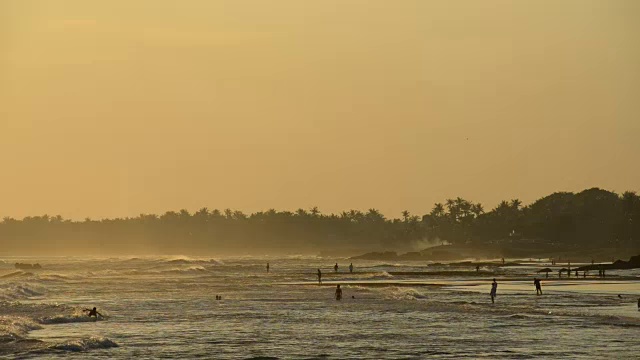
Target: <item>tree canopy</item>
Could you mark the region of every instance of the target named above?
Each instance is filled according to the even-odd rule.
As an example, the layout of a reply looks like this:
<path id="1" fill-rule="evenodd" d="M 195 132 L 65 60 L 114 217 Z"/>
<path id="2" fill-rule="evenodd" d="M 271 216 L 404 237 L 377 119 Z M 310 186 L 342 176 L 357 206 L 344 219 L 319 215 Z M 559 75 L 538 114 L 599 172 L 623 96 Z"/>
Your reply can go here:
<path id="1" fill-rule="evenodd" d="M 246 253 L 275 252 L 285 253 L 331 251 L 363 249 L 372 250 L 405 248 L 425 241 L 480 245 L 485 244 L 531 242 L 540 244 L 591 247 L 623 246 L 640 250 L 640 198 L 635 192 L 627 191 L 620 195 L 603 189 L 593 188 L 578 193 L 560 192 L 546 196 L 525 207 L 519 199 L 505 200 L 487 212 L 482 205 L 459 197 L 434 204 L 430 212 L 420 217 L 403 210 L 400 218 L 388 219 L 376 209 L 344 211 L 338 214 L 324 214 L 316 207 L 307 210 L 285 211 L 270 210 L 247 214 L 238 210 L 226 209 L 222 210 L 203 208 L 192 214 L 188 210 L 169 211 L 161 215 L 142 214 L 137 217 L 78 221 L 66 220 L 59 216 L 33 216 L 18 220 L 6 216 L 0 223 L 1 253 L 27 253 L 36 249 L 41 253 L 75 253 L 81 252 L 128 253 L 145 252 L 170 254 L 183 253 L 200 253 L 204 254 L 237 252 Z"/>

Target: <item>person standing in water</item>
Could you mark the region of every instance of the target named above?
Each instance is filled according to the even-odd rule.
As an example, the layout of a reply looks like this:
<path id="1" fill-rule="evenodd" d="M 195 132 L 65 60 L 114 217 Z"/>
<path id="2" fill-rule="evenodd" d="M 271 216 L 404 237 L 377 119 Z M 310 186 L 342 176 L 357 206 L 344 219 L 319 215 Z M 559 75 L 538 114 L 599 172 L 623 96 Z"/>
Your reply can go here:
<path id="1" fill-rule="evenodd" d="M 336 289 L 335 296 L 336 300 L 339 301 L 342 299 L 342 290 L 339 284 L 338 284 Z"/>
<path id="2" fill-rule="evenodd" d="M 534 283 L 536 290 L 536 294 L 538 295 L 542 295 L 541 284 L 540 280 L 536 278 L 534 278 Z"/>
<path id="3" fill-rule="evenodd" d="M 350 273 L 353 273 L 353 269 L 354 269 L 352 262 L 349 266 Z"/>
<path id="4" fill-rule="evenodd" d="M 318 283 L 321 284 L 322 284 L 321 280 L 322 274 L 320 269 L 317 269 Z"/>
<path id="5" fill-rule="evenodd" d="M 493 280 L 492 287 L 490 293 L 492 303 L 494 303 L 494 300 L 496 296 L 497 289 L 497 285 L 498 285 L 495 278 Z"/>
<path id="6" fill-rule="evenodd" d="M 336 272 L 337 274 L 338 270 L 338 265 L 337 262 L 334 266 L 334 272 Z"/>
<path id="7" fill-rule="evenodd" d="M 268 261 L 266 267 L 267 274 L 268 272 L 269 274 L 270 269 L 270 265 Z"/>

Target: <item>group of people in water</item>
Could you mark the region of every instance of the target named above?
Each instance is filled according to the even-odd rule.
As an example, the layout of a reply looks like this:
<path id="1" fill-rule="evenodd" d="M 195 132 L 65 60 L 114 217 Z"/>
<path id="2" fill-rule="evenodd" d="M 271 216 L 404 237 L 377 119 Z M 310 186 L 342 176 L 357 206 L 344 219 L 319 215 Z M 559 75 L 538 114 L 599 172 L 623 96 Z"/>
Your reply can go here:
<path id="1" fill-rule="evenodd" d="M 317 272 L 318 284 L 322 284 L 322 272 L 318 267 Z M 349 272 L 352 273 L 353 273 L 354 268 L 353 263 L 350 263 L 349 267 Z M 338 273 L 339 266 L 337 262 L 334 266 L 334 272 L 337 273 Z"/>
<path id="2" fill-rule="evenodd" d="M 97 321 L 99 315 L 102 319 L 107 317 L 98 312 L 96 306 L 91 309 L 83 309 L 82 311 L 87 313 L 88 317 L 94 317 Z M 497 295 L 497 291 L 498 283 L 494 277 L 491 285 L 490 296 L 492 304 L 495 303 L 495 299 Z M 542 295 L 541 281 L 535 276 L 533 281 L 537 295 Z M 342 300 L 343 294 L 340 284 L 337 284 L 335 292 L 335 299 L 338 301 Z M 322 285 L 322 272 L 318 267 L 317 271 L 318 283 Z M 348 272 L 353 273 L 354 268 L 353 263 L 350 263 Z M 265 268 L 268 274 L 270 271 L 270 265 L 268 261 Z M 339 268 L 338 262 L 333 267 L 336 274 Z M 222 296 L 216 294 L 216 300 L 222 300 Z M 600 276 L 604 278 L 604 270 L 601 270 Z M 640 297 L 638 300 L 638 311 L 640 311 Z M 477 266 L 475 271 L 479 271 L 479 266 Z M 623 297 L 618 294 L 619 299 Z M 504 257 L 502 261 L 504 265 Z M 355 295 L 351 297 L 355 299 Z M 577 278 L 577 271 L 576 276 Z"/>

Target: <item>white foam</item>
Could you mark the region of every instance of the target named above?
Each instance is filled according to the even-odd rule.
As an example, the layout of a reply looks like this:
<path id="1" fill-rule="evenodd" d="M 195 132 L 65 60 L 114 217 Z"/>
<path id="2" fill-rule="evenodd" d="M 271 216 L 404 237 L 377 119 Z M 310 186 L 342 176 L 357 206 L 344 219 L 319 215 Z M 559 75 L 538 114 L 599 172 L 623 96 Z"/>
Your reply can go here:
<path id="1" fill-rule="evenodd" d="M 92 337 L 77 339 L 68 341 L 50 346 L 51 349 L 67 351 L 79 352 L 94 349 L 105 349 L 109 348 L 118 347 L 118 344 L 107 338 L 103 337 L 98 337 L 92 336 Z"/>
<path id="2" fill-rule="evenodd" d="M 0 300 L 11 301 L 26 299 L 37 297 L 44 295 L 45 291 L 43 288 L 39 287 L 29 284 L 10 284 L 6 285 L 2 285 L 0 288 Z"/>

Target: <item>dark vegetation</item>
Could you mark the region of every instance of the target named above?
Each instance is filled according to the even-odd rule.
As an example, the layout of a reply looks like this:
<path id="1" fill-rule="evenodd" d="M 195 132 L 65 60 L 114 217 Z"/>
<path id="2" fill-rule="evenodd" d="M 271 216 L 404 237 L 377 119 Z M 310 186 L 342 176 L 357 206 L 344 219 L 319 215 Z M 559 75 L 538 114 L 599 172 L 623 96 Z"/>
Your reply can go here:
<path id="1" fill-rule="evenodd" d="M 505 256 L 516 249 L 523 254 L 539 254 L 545 251 L 579 251 L 603 249 L 617 249 L 622 253 L 640 253 L 640 197 L 634 192 L 616 193 L 595 188 L 576 193 L 560 192 L 549 195 L 525 207 L 519 200 L 504 201 L 490 211 L 485 211 L 482 205 L 461 198 L 449 199 L 444 204 L 436 203 L 428 214 L 417 217 L 404 210 L 401 218 L 388 219 L 375 209 L 364 212 L 353 210 L 336 214 L 323 214 L 316 208 L 292 212 L 271 210 L 248 215 L 240 211 L 202 209 L 192 214 L 185 210 L 168 212 L 160 216 L 143 214 L 133 218 L 75 221 L 65 220 L 59 216 L 35 216 L 17 220 L 6 216 L 0 223 L 0 253 L 75 254 L 129 254 L 142 252 L 156 254 L 208 254 L 320 253 L 350 255 L 360 252 L 421 248 L 428 241 L 434 244 L 451 244 L 447 253 L 442 246 L 412 255 L 417 259 L 426 254 L 434 258 L 452 258 L 451 249 L 490 249 L 494 256 Z"/>

